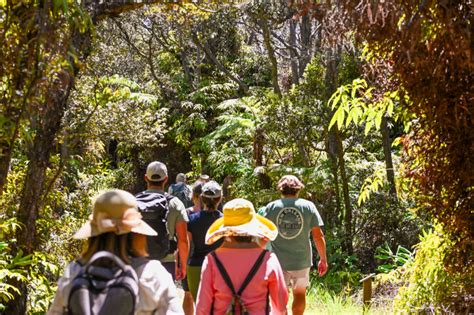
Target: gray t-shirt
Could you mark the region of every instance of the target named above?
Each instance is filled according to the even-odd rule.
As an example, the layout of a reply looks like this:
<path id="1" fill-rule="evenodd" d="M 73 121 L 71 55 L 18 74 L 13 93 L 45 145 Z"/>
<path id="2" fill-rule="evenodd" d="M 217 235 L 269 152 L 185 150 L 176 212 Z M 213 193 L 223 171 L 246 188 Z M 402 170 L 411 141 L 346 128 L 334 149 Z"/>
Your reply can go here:
<path id="1" fill-rule="evenodd" d="M 277 256 L 283 269 L 287 271 L 301 270 L 312 266 L 312 254 L 310 236 L 311 228 L 323 226 L 323 221 L 313 202 L 300 198 L 284 198 L 272 202 L 263 209 L 262 214 L 270 220 L 275 223 L 278 228 L 279 233 L 277 237 L 271 244 L 272 250 Z"/>

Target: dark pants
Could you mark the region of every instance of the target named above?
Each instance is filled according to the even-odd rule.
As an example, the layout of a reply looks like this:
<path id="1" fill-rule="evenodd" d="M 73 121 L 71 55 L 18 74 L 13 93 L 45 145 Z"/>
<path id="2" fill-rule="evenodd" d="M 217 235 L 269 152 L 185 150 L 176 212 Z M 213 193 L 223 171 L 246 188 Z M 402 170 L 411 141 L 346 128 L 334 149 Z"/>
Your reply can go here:
<path id="1" fill-rule="evenodd" d="M 175 272 L 175 262 L 162 262 L 162 264 L 166 270 L 170 273 L 173 279 L 173 281 L 176 281 Z M 183 289 L 184 291 L 188 292 L 189 290 L 187 278 L 186 276 L 184 279 L 180 281 Z"/>

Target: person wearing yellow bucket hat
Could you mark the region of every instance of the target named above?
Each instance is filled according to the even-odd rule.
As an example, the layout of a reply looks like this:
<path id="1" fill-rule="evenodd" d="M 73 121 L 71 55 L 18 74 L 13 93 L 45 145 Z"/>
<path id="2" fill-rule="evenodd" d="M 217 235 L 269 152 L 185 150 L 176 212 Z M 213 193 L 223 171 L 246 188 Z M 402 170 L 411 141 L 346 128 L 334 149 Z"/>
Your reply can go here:
<path id="1" fill-rule="evenodd" d="M 58 288 L 48 314 L 64 314 L 64 310 L 68 310 L 70 299 L 70 293 L 77 282 L 76 278 L 97 264 L 93 264 L 98 255 L 119 260 L 117 264 L 123 268 L 130 266 L 135 271 L 138 284 L 138 296 L 136 304 L 134 314 L 150 314 L 154 312 L 158 314 L 183 314 L 181 303 L 171 276 L 158 260 L 148 260 L 146 236 L 154 236 L 158 233 L 144 222 L 138 209 L 135 197 L 126 191 L 116 189 L 100 193 L 93 201 L 93 211 L 88 221 L 74 234 L 73 238 L 86 240 L 85 248 L 79 258 L 68 265 L 58 283 Z M 115 307 L 120 308 L 121 304 Z"/>
<path id="2" fill-rule="evenodd" d="M 196 307 L 196 315 L 219 314 L 225 314 L 230 311 L 236 314 L 285 314 L 288 296 L 282 269 L 275 254 L 261 248 L 260 241 L 274 240 L 278 233 L 276 226 L 269 220 L 257 214 L 251 202 L 244 199 L 235 199 L 226 203 L 223 208 L 223 216 L 215 221 L 208 229 L 205 239 L 207 244 L 212 244 L 224 237 L 224 244 L 206 257 L 202 266 L 201 278 Z"/>
<path id="3" fill-rule="evenodd" d="M 276 224 L 279 231 L 279 235 L 271 244 L 272 250 L 277 256 L 282 266 L 287 286 L 292 289 L 293 295 L 292 314 L 299 315 L 304 313 L 306 301 L 306 289 L 309 284 L 309 272 L 312 265 L 312 250 L 310 242 L 310 236 L 311 234 L 320 257 L 318 268 L 319 275 L 323 276 L 327 270 L 326 246 L 323 232 L 321 228 L 323 224 L 321 217 L 317 210 L 315 205 L 310 201 L 299 197 L 299 193 L 304 187 L 303 183 L 294 175 L 285 175 L 279 181 L 277 185 L 277 189 L 281 194 L 282 198 L 272 202 L 263 209 L 264 216 Z"/>

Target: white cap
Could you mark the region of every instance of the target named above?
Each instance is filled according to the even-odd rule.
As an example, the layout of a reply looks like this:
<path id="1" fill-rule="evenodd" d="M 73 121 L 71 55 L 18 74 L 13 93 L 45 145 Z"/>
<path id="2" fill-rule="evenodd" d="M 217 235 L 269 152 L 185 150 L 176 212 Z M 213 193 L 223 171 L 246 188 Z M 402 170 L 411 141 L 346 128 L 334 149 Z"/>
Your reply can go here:
<path id="1" fill-rule="evenodd" d="M 168 175 L 167 168 L 165 164 L 161 162 L 157 161 L 155 161 L 150 163 L 147 167 L 146 173 L 146 177 L 151 181 L 161 181 L 165 179 Z"/>

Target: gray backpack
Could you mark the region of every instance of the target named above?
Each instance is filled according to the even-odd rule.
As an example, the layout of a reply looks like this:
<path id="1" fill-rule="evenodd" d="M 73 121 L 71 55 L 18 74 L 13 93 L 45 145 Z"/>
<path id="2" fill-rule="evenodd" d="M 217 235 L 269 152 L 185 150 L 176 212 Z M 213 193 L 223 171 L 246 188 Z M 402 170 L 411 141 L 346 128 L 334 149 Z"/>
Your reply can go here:
<path id="1" fill-rule="evenodd" d="M 186 208 L 193 206 L 192 195 L 192 191 L 187 184 L 180 182 L 182 183 L 173 184 L 171 187 L 171 194 L 181 200 L 185 207 Z"/>
<path id="2" fill-rule="evenodd" d="M 131 265 L 126 265 L 121 259 L 112 253 L 105 251 L 101 251 L 94 254 L 88 263 L 83 266 L 80 272 L 73 281 L 68 300 L 68 308 L 65 314 L 72 315 L 103 315 L 107 314 L 120 315 L 134 315 L 139 290 L 137 274 Z M 100 261 L 100 265 L 96 264 Z"/>

